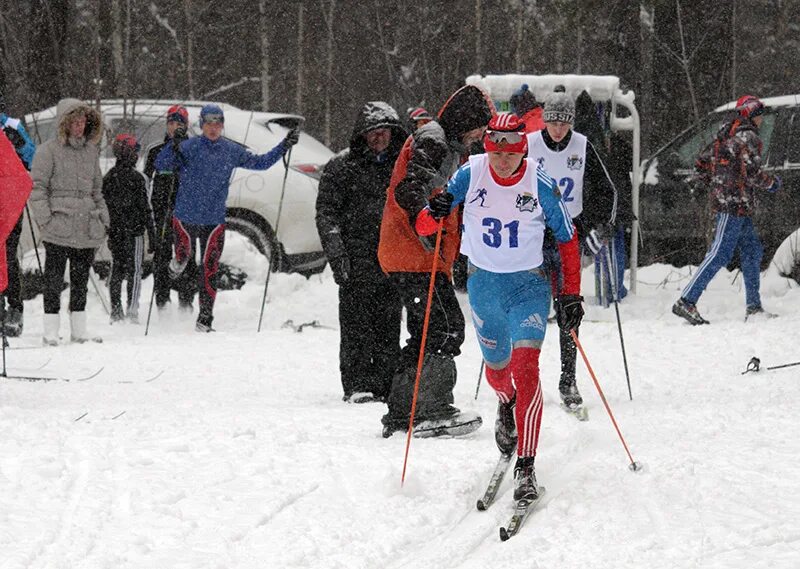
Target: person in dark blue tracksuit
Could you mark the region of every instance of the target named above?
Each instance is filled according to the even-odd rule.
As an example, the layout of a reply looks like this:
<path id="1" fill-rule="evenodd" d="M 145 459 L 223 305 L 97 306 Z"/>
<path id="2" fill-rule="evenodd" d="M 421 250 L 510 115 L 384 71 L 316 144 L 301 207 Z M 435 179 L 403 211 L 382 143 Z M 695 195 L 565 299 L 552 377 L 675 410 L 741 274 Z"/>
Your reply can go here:
<path id="1" fill-rule="evenodd" d="M 696 304 L 707 286 L 719 270 L 728 264 L 737 250 L 744 279 L 746 300 L 745 321 L 754 318 L 775 316 L 762 308 L 760 294 L 760 265 L 763 254 L 763 247 L 752 220 L 757 200 L 757 191 L 777 192 L 782 186 L 780 177 L 771 175 L 762 170 L 762 143 L 758 133 L 765 111 L 763 103 L 757 97 L 746 95 L 737 100 L 736 116 L 722 126 L 713 144 L 702 151 L 696 163 L 696 179 L 710 188 L 710 196 L 716 219 L 716 226 L 714 239 L 704 259 L 672 308 L 673 313 L 695 326 L 710 323 L 698 313 Z"/>
<path id="2" fill-rule="evenodd" d="M 160 171 L 170 170 L 178 172 L 179 182 L 173 218 L 175 256 L 169 264 L 170 277 L 176 278 L 184 271 L 190 259 L 195 256 L 196 240 L 200 240 L 202 270 L 200 280 L 200 310 L 196 325 L 196 331 L 212 332 L 213 308 L 216 295 L 216 275 L 224 243 L 225 216 L 230 177 L 234 169 L 266 170 L 276 163 L 299 139 L 299 131 L 291 130 L 282 142 L 265 154 L 255 155 L 242 146 L 222 137 L 224 125 L 224 112 L 218 105 L 210 104 L 201 108 L 200 119 L 202 136 L 166 145 L 155 160 L 155 168 Z"/>

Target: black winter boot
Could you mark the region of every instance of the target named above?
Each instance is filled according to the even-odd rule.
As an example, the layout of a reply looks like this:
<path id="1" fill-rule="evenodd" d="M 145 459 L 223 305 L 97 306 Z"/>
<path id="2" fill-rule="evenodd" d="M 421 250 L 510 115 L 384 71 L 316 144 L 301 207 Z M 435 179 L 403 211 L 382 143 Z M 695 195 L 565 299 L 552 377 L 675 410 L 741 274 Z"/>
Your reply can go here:
<path id="1" fill-rule="evenodd" d="M 535 475 L 534 464 L 534 457 L 518 457 L 514 470 L 514 500 L 535 500 L 539 494 L 539 490 Z"/>
<path id="2" fill-rule="evenodd" d="M 518 437 L 515 419 L 515 399 L 507 403 L 499 401 L 495 425 L 495 441 L 500 452 L 504 455 L 511 455 L 517 447 Z"/>

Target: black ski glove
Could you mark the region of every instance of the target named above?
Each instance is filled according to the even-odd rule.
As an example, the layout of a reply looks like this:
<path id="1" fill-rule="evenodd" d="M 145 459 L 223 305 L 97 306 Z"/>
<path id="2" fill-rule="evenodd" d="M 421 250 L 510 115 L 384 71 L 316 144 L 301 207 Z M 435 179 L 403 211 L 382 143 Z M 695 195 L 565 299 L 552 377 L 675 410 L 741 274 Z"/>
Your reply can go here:
<path id="1" fill-rule="evenodd" d="M 173 150 L 177 153 L 179 149 L 180 144 L 188 138 L 187 131 L 185 127 L 181 126 L 175 130 L 172 138 L 172 142 Z"/>
<path id="2" fill-rule="evenodd" d="M 607 226 L 600 226 L 600 227 L 590 230 L 584 241 L 588 249 L 595 255 L 599 254 L 603 247 L 605 247 L 608 243 L 609 238 L 612 233 L 611 228 Z"/>
<path id="3" fill-rule="evenodd" d="M 433 218 L 438 220 L 450 214 L 454 198 L 453 194 L 446 192 L 441 192 L 429 200 L 429 207 Z"/>
<path id="4" fill-rule="evenodd" d="M 300 133 L 299 129 L 295 128 L 291 129 L 284 139 L 283 143 L 286 149 L 287 150 L 294 146 L 299 141 Z"/>
<path id="5" fill-rule="evenodd" d="M 579 328 L 584 312 L 582 305 L 583 297 L 579 295 L 559 295 L 556 299 L 555 303 L 556 317 L 558 325 L 561 330 L 568 331 Z"/>
<path id="6" fill-rule="evenodd" d="M 349 280 L 351 272 L 351 264 L 347 255 L 342 255 L 333 259 L 329 259 L 329 263 L 333 272 L 334 280 L 337 285 L 342 286 Z"/>

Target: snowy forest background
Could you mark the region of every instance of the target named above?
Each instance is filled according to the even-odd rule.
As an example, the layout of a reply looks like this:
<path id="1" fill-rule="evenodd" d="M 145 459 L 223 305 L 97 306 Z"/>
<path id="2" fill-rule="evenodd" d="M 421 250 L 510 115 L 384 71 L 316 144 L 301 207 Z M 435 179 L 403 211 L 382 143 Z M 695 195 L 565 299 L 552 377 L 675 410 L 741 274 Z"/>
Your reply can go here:
<path id="1" fill-rule="evenodd" d="M 409 106 L 422 104 L 433 113 L 469 74 L 532 73 L 618 74 L 624 86 L 635 90 L 642 123 L 644 157 L 713 108 L 747 91 L 763 97 L 796 91 L 796 61 L 800 53 L 799 0 L 466 0 L 0 0 L 0 85 L 12 114 L 19 115 L 53 105 L 60 97 L 205 99 L 228 102 L 244 108 L 305 114 L 307 130 L 336 151 L 347 144 L 355 113 L 364 101 L 383 98 L 402 112 Z"/>

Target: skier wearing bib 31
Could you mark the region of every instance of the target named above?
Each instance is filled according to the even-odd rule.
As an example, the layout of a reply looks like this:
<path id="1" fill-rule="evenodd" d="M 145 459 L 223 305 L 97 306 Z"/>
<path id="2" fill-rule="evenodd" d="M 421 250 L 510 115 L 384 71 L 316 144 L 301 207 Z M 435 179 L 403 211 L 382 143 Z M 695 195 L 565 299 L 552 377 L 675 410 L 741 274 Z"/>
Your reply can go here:
<path id="1" fill-rule="evenodd" d="M 483 141 L 487 154 L 472 156 L 449 181 L 447 191 L 432 198 L 429 205 L 417 218 L 416 229 L 420 234 L 436 232 L 439 220 L 460 204 L 464 204 L 461 252 L 469 257 L 467 289 L 477 335 L 485 363 L 487 380 L 500 398 L 495 429 L 496 444 L 504 455 L 511 455 L 516 447 L 518 457 L 515 468 L 515 500 L 534 500 L 539 494 L 534 467 L 543 403 L 539 371 L 539 356 L 544 338 L 551 297 L 550 281 L 543 267 L 543 244 L 545 228 L 550 228 L 556 236 L 563 264 L 564 284 L 556 303 L 559 328 L 566 330 L 577 328 L 583 315 L 580 292 L 580 262 L 576 231 L 556 184 L 533 160 L 524 158 L 527 148 L 524 123 L 513 115 L 504 112 L 491 119 Z"/>

